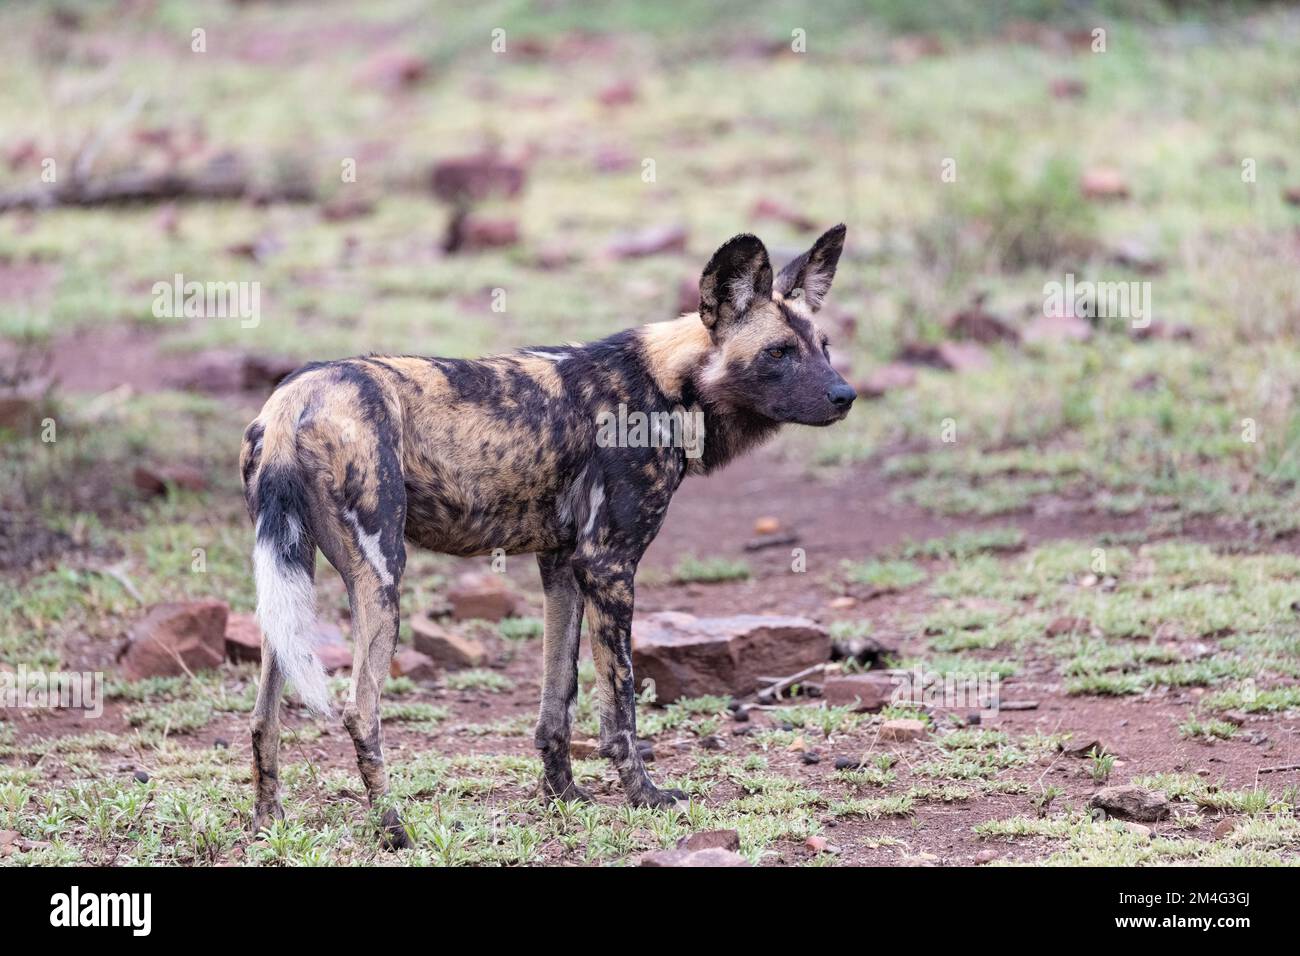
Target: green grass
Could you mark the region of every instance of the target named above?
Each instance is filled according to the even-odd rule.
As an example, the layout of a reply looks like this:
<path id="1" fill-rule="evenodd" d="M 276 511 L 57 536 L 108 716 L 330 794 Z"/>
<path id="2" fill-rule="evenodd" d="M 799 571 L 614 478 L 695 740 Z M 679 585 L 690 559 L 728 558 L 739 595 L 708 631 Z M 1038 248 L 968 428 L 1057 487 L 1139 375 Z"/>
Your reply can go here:
<path id="1" fill-rule="evenodd" d="M 750 569 L 747 562 L 720 557 L 699 558 L 692 555 L 682 556 L 675 566 L 672 573 L 672 580 L 679 583 L 699 582 L 704 583 L 716 583 L 730 581 L 747 580 L 750 576 Z"/>

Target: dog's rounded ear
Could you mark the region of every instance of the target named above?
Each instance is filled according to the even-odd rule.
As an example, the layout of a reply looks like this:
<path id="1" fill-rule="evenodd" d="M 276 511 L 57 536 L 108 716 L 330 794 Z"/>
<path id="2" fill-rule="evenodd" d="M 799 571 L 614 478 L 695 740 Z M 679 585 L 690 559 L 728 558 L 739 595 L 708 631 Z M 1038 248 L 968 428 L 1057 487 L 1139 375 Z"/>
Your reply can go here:
<path id="1" fill-rule="evenodd" d="M 816 241 L 810 250 L 793 260 L 782 269 L 776 281 L 776 289 L 783 297 L 789 297 L 795 289 L 802 289 L 803 298 L 814 313 L 820 308 L 831 286 L 843 247 L 846 231 L 844 223 L 831 228 Z"/>
<path id="2" fill-rule="evenodd" d="M 705 326 L 715 333 L 744 315 L 755 303 L 770 300 L 773 286 L 773 273 L 766 247 L 758 238 L 750 234 L 740 234 L 729 240 L 716 251 L 703 271 L 700 281 L 700 317 Z"/>

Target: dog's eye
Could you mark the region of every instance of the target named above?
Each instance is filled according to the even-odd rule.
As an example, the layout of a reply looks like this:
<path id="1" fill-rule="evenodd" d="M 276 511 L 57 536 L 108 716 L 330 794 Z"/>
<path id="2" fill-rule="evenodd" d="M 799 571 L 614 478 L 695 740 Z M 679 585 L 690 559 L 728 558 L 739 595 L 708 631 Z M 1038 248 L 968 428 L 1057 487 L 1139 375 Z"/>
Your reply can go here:
<path id="1" fill-rule="evenodd" d="M 822 350 L 825 357 L 829 360 L 829 342 L 822 342 Z"/>
<path id="2" fill-rule="evenodd" d="M 784 357 L 787 350 L 784 348 L 768 348 L 767 353 L 772 359 L 779 359 Z"/>

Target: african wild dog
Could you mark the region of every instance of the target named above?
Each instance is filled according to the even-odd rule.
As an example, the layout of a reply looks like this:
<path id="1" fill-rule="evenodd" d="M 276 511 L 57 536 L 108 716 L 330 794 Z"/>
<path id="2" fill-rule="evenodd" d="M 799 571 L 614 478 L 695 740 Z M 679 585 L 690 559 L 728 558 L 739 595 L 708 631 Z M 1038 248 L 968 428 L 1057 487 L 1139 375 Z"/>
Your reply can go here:
<path id="1" fill-rule="evenodd" d="M 585 611 L 596 670 L 602 753 L 613 760 L 631 804 L 665 806 L 684 795 L 653 785 L 638 754 L 630 639 L 635 571 L 684 475 L 709 473 L 788 423 L 824 426 L 843 419 L 857 396 L 829 363 L 827 337 L 814 320 L 833 279 L 846 229 L 839 224 L 774 277 L 767 250 L 754 235 L 737 235 L 716 251 L 700 277 L 700 312 L 619 333 L 593 344 L 526 349 L 478 361 L 381 355 L 308 365 L 282 382 L 244 434 L 240 468 L 256 540 L 253 558 L 265 652 L 252 729 L 256 799 L 253 829 L 283 815 L 278 796 L 278 702 L 286 679 L 317 714 L 331 710 L 324 672 L 312 648 L 314 563 L 318 547 L 344 580 L 349 594 L 354 655 L 351 689 L 343 715 L 372 804 L 388 791 L 380 734 L 379 697 L 397 642 L 405 542 L 457 556 L 537 552 L 544 594 L 544 685 L 535 741 L 542 755 L 544 794 L 565 799 L 590 798 L 574 781 L 569 758 L 570 725 L 576 697 L 580 626 Z M 703 453 L 688 456 L 682 447 L 619 447 L 596 441 L 597 420 L 621 404 L 648 414 L 689 413 L 703 422 Z M 394 810 L 382 818 L 389 843 L 406 846 L 407 836 Z"/>

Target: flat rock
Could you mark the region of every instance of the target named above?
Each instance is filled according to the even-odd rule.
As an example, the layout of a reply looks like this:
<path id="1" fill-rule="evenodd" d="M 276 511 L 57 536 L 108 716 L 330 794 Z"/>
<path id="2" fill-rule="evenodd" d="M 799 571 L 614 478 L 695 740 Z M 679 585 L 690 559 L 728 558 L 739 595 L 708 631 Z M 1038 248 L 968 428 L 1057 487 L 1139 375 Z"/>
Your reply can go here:
<path id="1" fill-rule="evenodd" d="M 893 695 L 900 685 L 896 679 L 888 674 L 868 672 L 829 677 L 822 684 L 823 698 L 829 706 L 851 706 L 856 712 L 871 712 L 878 711 L 891 702 Z"/>
<path id="2" fill-rule="evenodd" d="M 884 741 L 907 742 L 922 739 L 927 735 L 927 726 L 924 721 L 912 718 L 899 718 L 885 721 L 880 730 L 880 739 Z"/>
<path id="3" fill-rule="evenodd" d="M 709 849 L 719 849 L 738 853 L 740 846 L 740 838 L 737 830 L 731 829 L 718 829 L 693 833 L 681 838 L 678 842 L 677 849 L 691 852 Z"/>
<path id="4" fill-rule="evenodd" d="M 178 676 L 190 671 L 212 669 L 220 666 L 226 655 L 225 633 L 229 609 L 225 602 L 218 600 L 198 600 L 155 604 L 132 628 L 129 640 L 120 656 L 119 669 L 128 681 L 160 676 Z"/>
<path id="5" fill-rule="evenodd" d="M 184 490 L 200 492 L 209 489 L 208 479 L 200 469 L 184 464 L 171 464 L 169 465 L 140 465 L 134 469 L 132 478 L 134 486 L 149 496 L 164 496 L 173 487 Z"/>
<path id="6" fill-rule="evenodd" d="M 570 757 L 574 759 L 591 759 L 599 756 L 599 742 L 593 739 L 585 739 L 583 740 L 571 740 L 570 745 Z"/>
<path id="7" fill-rule="evenodd" d="M 1162 793 L 1131 785 L 1105 787 L 1092 796 L 1089 805 L 1118 818 L 1142 822 L 1155 822 L 1169 817 L 1169 802 Z"/>
<path id="8" fill-rule="evenodd" d="M 648 867 L 711 867 L 715 868 L 746 867 L 750 864 L 736 852 L 718 848 L 710 848 L 693 851 L 679 849 L 665 850 L 648 853 L 641 857 L 639 866 Z"/>
<path id="9" fill-rule="evenodd" d="M 861 382 L 858 389 L 861 394 L 869 398 L 879 398 L 891 392 L 904 390 L 913 387 L 917 380 L 916 370 L 910 365 L 895 362 L 882 365 L 870 372 L 865 380 Z"/>
<path id="10" fill-rule="evenodd" d="M 424 615 L 418 615 L 410 619 L 415 650 L 427 656 L 437 665 L 449 670 L 455 670 L 482 666 L 487 659 L 487 651 L 481 642 L 451 630 Z"/>
<path id="11" fill-rule="evenodd" d="M 715 694 L 746 695 L 757 689 L 759 676 L 792 674 L 826 661 L 830 652 L 829 632 L 808 618 L 780 616 L 745 615 L 723 618 L 698 618 L 687 613 L 667 611 L 633 619 L 633 668 L 638 687 L 647 677 L 654 682 L 658 702 L 667 703 L 681 698 Z"/>
<path id="12" fill-rule="evenodd" d="M 519 614 L 520 599 L 504 575 L 488 572 L 471 572 L 460 576 L 446 595 L 452 609 L 452 615 L 457 620 L 481 619 L 494 622 Z"/>

